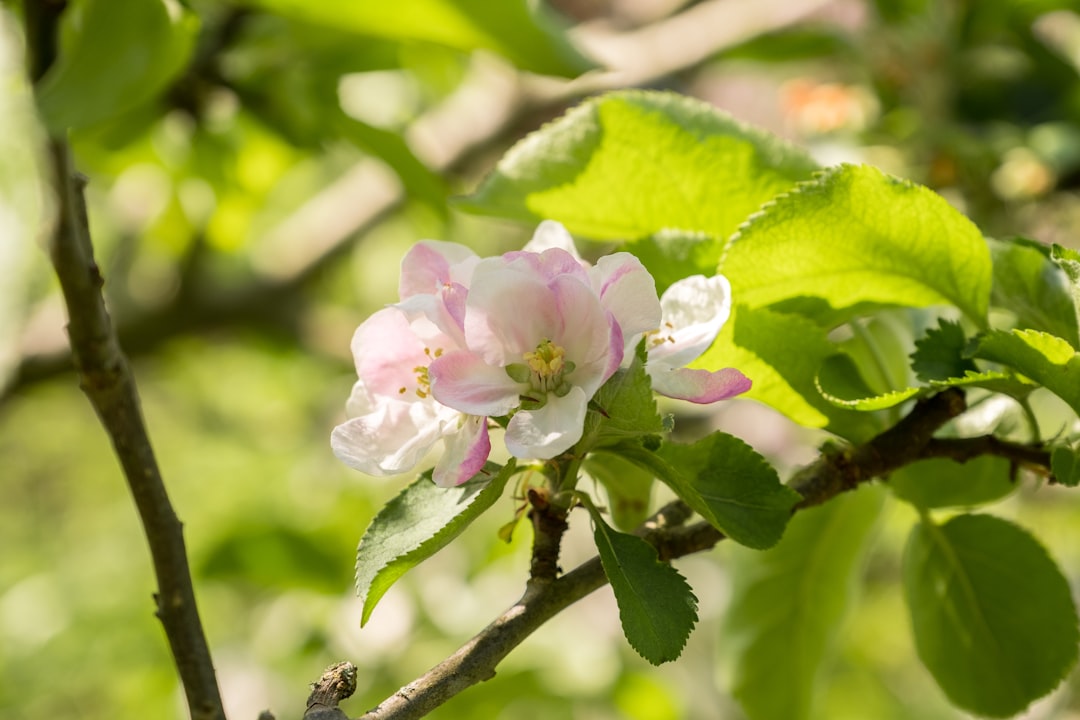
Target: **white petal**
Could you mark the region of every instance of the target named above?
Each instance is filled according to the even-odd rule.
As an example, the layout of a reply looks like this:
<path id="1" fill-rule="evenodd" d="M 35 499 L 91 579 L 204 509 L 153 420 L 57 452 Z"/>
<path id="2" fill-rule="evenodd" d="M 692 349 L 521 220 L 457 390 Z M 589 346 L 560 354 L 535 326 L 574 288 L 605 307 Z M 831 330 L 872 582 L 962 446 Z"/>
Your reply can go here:
<path id="1" fill-rule="evenodd" d="M 574 386 L 566 396 L 559 398 L 551 394 L 545 407 L 532 411 L 520 411 L 514 415 L 507 427 L 505 439 L 508 450 L 516 457 L 525 458 L 548 459 L 554 457 L 571 448 L 581 438 L 588 400 L 581 388 Z"/>
<path id="2" fill-rule="evenodd" d="M 661 305 L 658 299 L 654 279 L 636 257 L 628 253 L 620 252 L 600 258 L 590 273 L 593 288 L 600 296 L 602 306 L 614 315 L 625 337 L 656 329 L 661 323 Z"/>
<path id="3" fill-rule="evenodd" d="M 582 265 L 586 265 L 576 249 L 573 239 L 563 225 L 553 220 L 544 220 L 536 229 L 531 240 L 524 246 L 523 250 L 528 252 L 541 253 L 546 250 L 554 248 L 560 249 L 569 253 Z"/>
<path id="4" fill-rule="evenodd" d="M 649 348 L 650 361 L 661 361 L 669 367 L 682 367 L 696 359 L 707 350 L 730 315 L 731 301 L 731 291 L 729 282 L 721 275 L 706 278 L 700 274 L 680 280 L 669 287 L 660 299 L 663 314 L 659 340 L 668 340 Z"/>
<path id="5" fill-rule="evenodd" d="M 331 436 L 331 446 L 335 455 L 349 466 L 371 475 L 382 476 L 407 472 L 413 469 L 442 434 L 442 422 L 433 411 L 434 407 L 427 407 L 423 404 L 390 401 L 380 404 L 372 413 L 346 421 L 334 429 Z"/>

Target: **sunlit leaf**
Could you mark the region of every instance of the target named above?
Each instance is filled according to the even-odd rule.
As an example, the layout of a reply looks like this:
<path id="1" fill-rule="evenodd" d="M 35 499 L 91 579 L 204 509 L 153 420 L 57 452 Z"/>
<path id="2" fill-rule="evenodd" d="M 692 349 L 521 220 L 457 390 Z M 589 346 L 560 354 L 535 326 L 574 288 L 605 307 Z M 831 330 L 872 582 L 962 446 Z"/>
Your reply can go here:
<path id="1" fill-rule="evenodd" d="M 1044 331 L 1064 338 L 1074 344 L 1078 342 L 1077 311 L 1073 303 L 1067 276 L 1050 258 L 1050 247 L 1017 237 L 1010 242 L 989 241 L 994 261 L 992 304 L 1015 314 L 1018 328 Z"/>
<path id="2" fill-rule="evenodd" d="M 1066 340 L 1050 334 L 1031 330 L 1014 330 L 1010 332 L 994 330 L 981 337 L 972 353 L 975 358 L 982 358 L 1007 365 L 1023 375 L 1041 384 L 1064 400 L 1075 412 L 1080 413 L 1080 355 Z"/>
<path id="3" fill-rule="evenodd" d="M 719 269 L 732 283 L 734 301 L 754 307 L 770 306 L 803 314 L 829 327 L 881 306 L 921 307 L 939 304 L 956 305 L 981 327 L 986 325 L 992 271 L 989 251 L 979 230 L 940 196 L 927 189 L 866 166 L 842 166 L 825 172 L 772 202 L 746 224 L 733 239 Z"/>
<path id="4" fill-rule="evenodd" d="M 640 238 L 665 229 L 700 232 L 726 238 L 761 204 L 810 176 L 816 166 L 803 152 L 764 132 L 746 127 L 704 102 L 668 93 L 620 91 L 582 103 L 561 118 L 525 138 L 510 150 L 476 192 L 458 204 L 464 210 L 533 222 L 547 217 L 562 222 L 572 233 L 595 238 Z"/>
<path id="5" fill-rule="evenodd" d="M 743 397 L 755 399 L 767 404 L 801 425 L 827 429 L 852 441 L 867 439 L 876 432 L 876 422 L 851 409 L 837 407 L 826 400 L 819 391 L 815 380 L 825 359 L 836 353 L 836 345 L 827 339 L 825 330 L 810 320 L 800 315 L 737 306 L 714 343 L 692 366 L 714 370 L 724 367 L 736 367 L 752 380 L 753 386 Z"/>
<path id="6" fill-rule="evenodd" d="M 1077 617 L 1068 582 L 1040 544 L 1024 530 L 1004 520 L 986 515 L 961 515 L 938 527 L 925 520 L 914 528 L 904 555 L 904 587 L 919 656 L 951 701 L 961 707 L 981 715 L 1005 717 L 1015 714 L 1056 687 L 1077 658 L 1078 639 Z"/>
<path id="7" fill-rule="evenodd" d="M 734 588 L 720 641 L 733 671 L 733 691 L 750 720 L 803 720 L 819 716 L 814 713 L 814 700 L 825 662 L 852 601 L 862 557 L 867 547 L 867 541 L 880 511 L 883 493 L 869 486 L 835 498 L 827 504 L 796 513 L 779 545 L 765 552 L 735 551 Z"/>
<path id="8" fill-rule="evenodd" d="M 410 569 L 443 548 L 498 499 L 515 466 L 512 459 L 504 468 L 490 462 L 470 481 L 452 488 L 440 488 L 431 481 L 430 472 L 425 473 L 384 506 L 371 522 L 360 542 L 357 552 L 356 580 L 359 596 L 363 605 L 361 624 L 365 624 L 378 601 L 394 582 Z"/>
<path id="9" fill-rule="evenodd" d="M 669 564 L 660 561 L 654 548 L 642 538 L 613 530 L 603 520 L 599 513 L 593 512 L 594 536 L 604 570 L 611 584 L 619 609 L 620 621 L 629 644 L 645 659 L 655 665 L 677 659 L 697 621 L 697 600 L 683 576 Z"/>

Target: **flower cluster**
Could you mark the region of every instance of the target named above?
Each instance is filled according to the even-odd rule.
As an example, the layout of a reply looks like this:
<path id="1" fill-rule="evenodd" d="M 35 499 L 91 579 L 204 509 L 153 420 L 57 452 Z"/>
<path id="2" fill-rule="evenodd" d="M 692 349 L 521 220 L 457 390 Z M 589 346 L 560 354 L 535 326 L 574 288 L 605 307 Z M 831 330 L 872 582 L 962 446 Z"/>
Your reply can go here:
<path id="1" fill-rule="evenodd" d="M 487 418 L 506 418 L 505 442 L 510 454 L 521 458 L 550 459 L 570 449 L 581 439 L 588 403 L 603 383 L 632 358 L 633 350 L 644 336 L 647 349 L 646 369 L 656 393 L 706 404 L 747 391 L 751 382 L 737 370 L 693 370 L 683 367 L 707 350 L 730 312 L 730 287 L 725 278 L 694 276 L 674 284 L 658 299 L 653 278 L 633 254 L 622 252 L 606 256 L 591 266 L 580 258 L 567 231 L 557 223 L 545 220 L 523 250 L 483 259 L 462 245 L 428 240 L 416 244 L 403 259 L 399 289 L 400 301 L 373 314 L 357 330 L 351 343 L 358 377 L 346 407 L 350 419 L 333 430 L 331 441 L 335 454 L 348 465 L 374 476 L 409 472 L 440 438 L 446 446 L 432 474 L 437 485 L 452 486 L 468 480 L 484 466 L 491 449 Z"/>

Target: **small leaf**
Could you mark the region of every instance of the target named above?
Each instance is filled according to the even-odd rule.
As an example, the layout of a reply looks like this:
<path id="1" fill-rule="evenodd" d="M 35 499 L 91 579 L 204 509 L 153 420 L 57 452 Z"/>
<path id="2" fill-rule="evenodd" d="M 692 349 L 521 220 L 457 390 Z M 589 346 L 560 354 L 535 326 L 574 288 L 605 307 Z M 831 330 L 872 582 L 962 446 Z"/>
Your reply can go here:
<path id="1" fill-rule="evenodd" d="M 130 0 L 121 4 L 110 0 L 81 0 L 69 8 L 62 17 L 61 48 L 59 59 L 42 80 L 38 90 L 39 108 L 46 125 L 54 134 L 68 129 L 83 128 L 116 116 L 153 98 L 184 68 L 194 47 L 199 25 L 198 17 L 178 2 L 171 0 Z"/>
<path id="2" fill-rule="evenodd" d="M 393 3 L 357 2 L 350 0 L 322 0 L 318 3 L 299 0 L 258 0 L 256 4 L 276 14 L 337 30 L 346 30 L 360 36 L 392 39 L 404 42 L 430 42 L 464 51 L 484 48 L 500 54 L 522 69 L 541 74 L 573 77 L 594 67 L 560 33 L 554 20 L 546 10 L 535 9 L 525 0 L 399 0 Z"/>
<path id="3" fill-rule="evenodd" d="M 549 217 L 561 221 L 572 234 L 601 239 L 645 237 L 664 229 L 702 232 L 726 238 L 761 204 L 809 177 L 816 166 L 805 153 L 764 132 L 744 126 L 706 103 L 671 93 L 619 91 L 584 102 L 559 119 L 522 140 L 508 152 L 474 194 L 458 202 L 463 210 L 532 222 Z"/>
<path id="4" fill-rule="evenodd" d="M 1076 659 L 1078 640 L 1077 616 L 1068 583 L 1041 545 L 1026 531 L 1002 519 L 986 515 L 960 515 L 939 527 L 925 519 L 914 528 L 904 555 L 903 579 L 918 655 L 953 703 L 977 714 L 1001 718 L 1016 714 L 1057 686 Z"/>
<path id="5" fill-rule="evenodd" d="M 620 620 L 628 643 L 644 658 L 655 666 L 676 659 L 680 654 L 697 620 L 697 600 L 683 576 L 672 565 L 659 561 L 655 548 L 641 538 L 613 530 L 603 520 L 599 513 L 593 510 L 594 536 L 603 568 L 610 582 L 619 608 Z"/>
<path id="6" fill-rule="evenodd" d="M 911 356 L 913 369 L 920 380 L 927 381 L 962 377 L 969 371 L 977 371 L 975 364 L 963 354 L 969 341 L 959 323 L 939 318 L 939 328 L 929 328 L 925 336 L 916 341 L 916 350 Z"/>
<path id="7" fill-rule="evenodd" d="M 440 488 L 431 481 L 430 471 L 425 473 L 384 506 L 371 522 L 360 542 L 357 552 L 356 578 L 359 597 L 363 605 L 361 625 L 365 624 L 379 599 L 404 573 L 444 547 L 498 499 L 515 466 L 512 458 L 505 468 L 489 462 L 477 476 L 463 484 L 452 488 Z"/>
<path id="8" fill-rule="evenodd" d="M 1010 242 L 991 240 L 990 244 L 994 265 L 994 280 L 991 303 L 1016 315 L 1017 328 L 1040 330 L 1063 337 L 1071 343 L 1078 343 L 1077 311 L 1072 299 L 1067 275 L 1050 260 L 1050 248 L 1040 243 L 1018 237 Z"/>
<path id="9" fill-rule="evenodd" d="M 750 720 L 806 720 L 815 716 L 814 701 L 827 658 L 852 603 L 863 558 L 885 494 L 874 486 L 864 486 L 851 493 L 845 493 L 826 504 L 796 513 L 779 545 L 762 553 L 736 548 L 733 553 L 733 594 L 721 635 L 727 661 L 734 670 L 733 691 Z"/>
<path id="10" fill-rule="evenodd" d="M 1010 464 L 1006 459 L 990 456 L 980 456 L 962 464 L 946 459 L 933 458 L 908 465 L 892 474 L 887 485 L 901 498 L 915 506 L 928 509 L 945 507 L 976 506 L 997 500 L 1016 490 L 1016 485 L 1010 477 Z"/>
<path id="11" fill-rule="evenodd" d="M 665 441 L 655 453 L 642 449 L 622 448 L 623 456 L 641 467 L 651 469 L 658 478 L 670 486 L 680 498 L 714 526 L 737 543 L 759 549 L 772 546 L 780 539 L 791 515 L 792 507 L 802 499 L 797 492 L 781 484 L 775 469 L 748 445 L 736 437 L 718 431 L 689 446 Z"/>
<path id="12" fill-rule="evenodd" d="M 828 328 L 882 306 L 920 307 L 944 304 L 956 305 L 981 328 L 986 325 L 992 270 L 989 252 L 980 231 L 943 198 L 928 189 L 888 175 L 868 166 L 841 166 L 822 173 L 764 207 L 733 237 L 719 270 L 731 281 L 735 301 L 754 307 L 774 306 L 780 310 L 802 313 Z"/>
<path id="13" fill-rule="evenodd" d="M 608 498 L 608 509 L 617 529 L 627 531 L 635 529 L 648 518 L 652 490 L 655 480 L 653 474 L 633 464 L 616 454 L 607 452 L 590 453 L 585 461 L 584 466 L 585 472 L 603 486 Z"/>
<path id="14" fill-rule="evenodd" d="M 986 359 L 1007 365 L 1023 375 L 1041 384 L 1066 402 L 1075 412 L 1080 413 L 1080 357 L 1069 343 L 1063 339 L 1047 333 L 1029 330 L 998 331 L 994 330 L 981 337 L 972 353 L 974 357 Z"/>
<path id="15" fill-rule="evenodd" d="M 624 440 L 662 432 L 666 429 L 658 412 L 650 380 L 645 371 L 642 353 L 637 352 L 629 367 L 618 370 L 595 394 L 590 404 L 591 409 L 586 418 L 583 439 L 578 447 L 588 449 L 616 443 Z"/>
<path id="16" fill-rule="evenodd" d="M 1080 453 L 1075 448 L 1060 445 L 1053 448 L 1051 459 L 1052 472 L 1059 483 L 1067 487 L 1075 487 L 1080 484 Z"/>

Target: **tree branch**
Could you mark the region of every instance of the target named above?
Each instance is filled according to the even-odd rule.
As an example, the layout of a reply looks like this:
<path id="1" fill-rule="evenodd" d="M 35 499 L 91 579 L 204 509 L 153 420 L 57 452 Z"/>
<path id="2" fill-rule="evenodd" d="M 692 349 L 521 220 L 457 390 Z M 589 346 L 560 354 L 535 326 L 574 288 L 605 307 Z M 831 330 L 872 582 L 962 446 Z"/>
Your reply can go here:
<path id="1" fill-rule="evenodd" d="M 931 457 L 949 457 L 962 462 L 981 454 L 999 455 L 1049 471 L 1049 455 L 1043 451 L 994 439 L 936 440 L 931 436 L 947 422 L 967 409 L 963 393 L 957 389 L 950 389 L 918 402 L 909 415 L 894 426 L 860 446 L 824 452 L 819 460 L 795 474 L 790 483 L 804 498 L 795 511 L 815 506 L 877 477 L 882 477 L 908 464 Z M 360 720 L 413 720 L 421 718 L 466 688 L 494 677 L 497 664 L 514 648 L 552 617 L 608 582 L 598 556 L 549 583 L 529 583 L 523 597 L 447 659 L 361 717 Z M 685 525 L 692 512 L 682 501 L 676 501 L 663 507 L 636 532 L 655 546 L 661 559 L 669 560 L 710 549 L 725 538 L 719 530 L 705 522 Z"/>
<path id="2" fill-rule="evenodd" d="M 214 670 L 196 607 L 181 525 L 168 498 L 143 419 L 134 379 L 117 339 L 101 292 L 104 281 L 94 258 L 83 193 L 84 179 L 74 171 L 67 142 L 55 136 L 49 140 L 48 153 L 59 214 L 48 249 L 60 284 L 69 316 L 67 330 L 80 383 L 112 441 L 142 521 L 157 578 L 156 614 L 162 623 L 185 690 L 192 720 L 224 720 L 225 716 Z M 25 3 L 30 75 L 35 82 L 45 75 L 54 58 L 57 27 L 64 4 L 43 1 Z"/>

